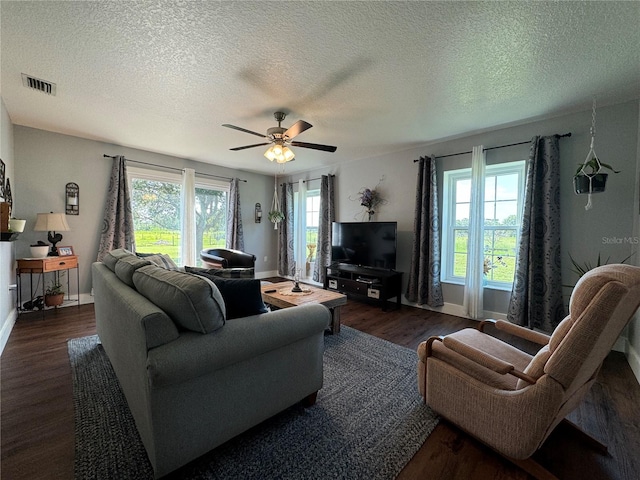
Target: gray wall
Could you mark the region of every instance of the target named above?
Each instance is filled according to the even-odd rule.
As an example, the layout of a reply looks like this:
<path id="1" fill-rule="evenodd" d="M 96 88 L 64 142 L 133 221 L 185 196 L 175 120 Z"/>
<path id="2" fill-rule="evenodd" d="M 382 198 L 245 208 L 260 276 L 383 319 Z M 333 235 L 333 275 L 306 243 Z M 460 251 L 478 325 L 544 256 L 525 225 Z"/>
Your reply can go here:
<path id="1" fill-rule="evenodd" d="M 29 245 L 40 240 L 46 240 L 46 232 L 33 232 L 37 212 L 64 212 L 65 186 L 68 182 L 78 183 L 80 190 L 80 215 L 66 217 L 72 231 L 62 233 L 64 238 L 60 245 L 72 245 L 80 260 L 80 292 L 86 296 L 91 290 L 90 265 L 96 259 L 112 160 L 102 156 L 121 154 L 129 159 L 180 168 L 193 168 L 198 172 L 247 179 L 246 183 L 240 182 L 240 190 L 245 241 L 245 250 L 257 255 L 256 272 L 268 272 L 276 269 L 276 235 L 268 222 L 254 224 L 254 204 L 259 201 L 263 206 L 271 201 L 272 189 L 272 177 L 233 170 L 193 161 L 45 131 L 16 125 L 14 130 L 15 156 L 18 160 L 15 170 L 15 195 L 16 203 L 15 216 L 27 220 L 25 232 L 16 245 L 16 254 L 19 258 L 29 256 Z M 75 292 L 73 274 L 71 292 Z"/>
<path id="2" fill-rule="evenodd" d="M 15 242 L 0 242 L 0 353 L 2 352 L 14 323 L 17 315 L 15 294 L 15 290 L 10 290 L 10 286 L 15 284 L 15 270 L 14 266 L 15 258 Z M 0 97 L 0 158 L 5 164 L 5 176 L 11 180 L 12 192 L 15 191 L 13 126 L 10 120 L 3 101 Z"/>
<path id="3" fill-rule="evenodd" d="M 596 151 L 605 162 L 612 164 L 624 173 L 610 176 L 607 192 L 594 196 L 593 210 L 585 211 L 586 197 L 573 194 L 571 180 L 577 165 L 583 162 L 589 148 L 590 110 L 543 120 L 534 120 L 492 131 L 476 133 L 389 155 L 365 159 L 289 177 L 289 181 L 316 178 L 325 173 L 336 173 L 336 206 L 338 221 L 362 220 L 362 208 L 356 198 L 358 190 L 378 185 L 387 203 L 379 207 L 375 219 L 382 221 L 397 221 L 399 230 L 397 269 L 407 274 L 409 270 L 415 199 L 416 165 L 412 160 L 425 155 L 442 155 L 470 150 L 472 146 L 482 144 L 487 147 L 529 140 L 534 136 L 571 132 L 573 137 L 560 140 L 562 167 L 562 220 L 563 284 L 572 285 L 577 280 L 569 265 L 568 252 L 581 261 L 595 261 L 598 254 L 617 262 L 637 249 L 637 245 L 624 239 L 640 237 L 637 167 L 640 162 L 640 106 L 638 100 L 617 105 L 598 107 Z M 15 244 L 17 257 L 28 255 L 28 245 L 43 236 L 32 231 L 36 213 L 50 210 L 63 211 L 64 185 L 68 182 L 79 183 L 81 191 L 80 216 L 68 218 L 72 231 L 65 234 L 64 244 L 73 245 L 81 260 L 81 291 L 86 295 L 90 290 L 89 265 L 96 255 L 110 163 L 102 154 L 124 154 L 127 158 L 178 167 L 191 167 L 203 172 L 246 178 L 250 182 L 241 185 L 241 192 L 246 249 L 258 255 L 257 272 L 276 271 L 277 242 L 276 233 L 266 218 L 260 225 L 253 222 L 254 202 L 260 202 L 265 213 L 272 202 L 273 177 L 230 170 L 187 160 L 19 126 L 12 127 L 2 105 L 2 155 L 12 179 L 17 216 L 28 219 L 26 234 Z M 640 320 L 636 320 L 630 329 L 625 347 L 636 376 L 640 378 Z M 505 314 L 509 292 L 488 289 L 485 293 L 485 309 L 497 316 Z M 491 163 L 527 158 L 527 145 L 490 151 L 487 158 Z M 462 315 L 462 289 L 456 285 L 444 285 L 445 311 Z M 8 282 L 13 274 L 13 246 L 0 245 L 1 281 Z M 470 166 L 470 155 L 438 160 L 439 171 Z M 5 322 L 13 301 L 5 286 L 0 285 L 0 321 Z M 640 255 L 636 253 L 631 262 L 640 264 Z"/>
<path id="4" fill-rule="evenodd" d="M 623 173 L 610 175 L 606 193 L 593 195 L 593 209 L 585 212 L 586 196 L 574 194 L 572 187 L 572 178 L 578 165 L 583 162 L 589 150 L 591 118 L 591 110 L 542 120 L 535 120 L 492 131 L 477 133 L 431 144 L 419 148 L 363 160 L 354 161 L 332 169 L 323 169 L 289 177 L 289 181 L 296 181 L 300 178 L 314 178 L 327 173 L 336 174 L 336 215 L 338 221 L 356 221 L 362 219 L 362 208 L 357 200 L 357 192 L 364 187 L 375 187 L 383 177 L 378 187 L 387 203 L 377 209 L 376 221 L 397 221 L 399 231 L 397 269 L 405 272 L 404 281 L 405 290 L 410 263 L 417 166 L 413 160 L 426 155 L 444 155 L 471 150 L 475 144 L 490 147 L 530 140 L 533 136 L 572 133 L 572 137 L 560 139 L 561 163 L 561 213 L 562 221 L 561 238 L 563 282 L 567 301 L 577 277 L 571 270 L 568 254 L 580 261 L 595 262 L 599 253 L 613 262 L 622 260 L 638 248 L 632 241 L 639 236 L 634 226 L 638 217 L 636 169 L 639 153 L 639 101 L 632 101 L 617 105 L 598 107 L 595 150 L 603 161 L 611 164 Z M 485 289 L 484 305 L 488 315 L 498 317 L 506 315 L 510 292 L 490 289 Z M 527 158 L 529 147 L 524 145 L 487 151 L 487 163 L 496 163 Z M 445 305 L 442 311 L 463 316 L 461 286 L 445 283 L 443 290 Z M 441 180 L 444 170 L 471 167 L 471 155 L 442 158 L 437 163 Z M 636 321 L 627 350 L 630 362 L 640 349 L 640 321 Z M 636 253 L 630 262 L 640 264 L 640 255 Z M 640 378 L 640 369 L 635 374 Z"/>

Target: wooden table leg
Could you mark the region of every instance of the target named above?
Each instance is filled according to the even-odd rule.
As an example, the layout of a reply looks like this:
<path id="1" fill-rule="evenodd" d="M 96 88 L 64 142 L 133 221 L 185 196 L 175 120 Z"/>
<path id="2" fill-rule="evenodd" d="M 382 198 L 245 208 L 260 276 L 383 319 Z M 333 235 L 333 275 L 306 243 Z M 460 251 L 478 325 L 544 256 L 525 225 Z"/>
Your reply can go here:
<path id="1" fill-rule="evenodd" d="M 331 315 L 331 332 L 332 334 L 336 334 L 340 332 L 340 315 L 341 305 L 330 309 Z"/>

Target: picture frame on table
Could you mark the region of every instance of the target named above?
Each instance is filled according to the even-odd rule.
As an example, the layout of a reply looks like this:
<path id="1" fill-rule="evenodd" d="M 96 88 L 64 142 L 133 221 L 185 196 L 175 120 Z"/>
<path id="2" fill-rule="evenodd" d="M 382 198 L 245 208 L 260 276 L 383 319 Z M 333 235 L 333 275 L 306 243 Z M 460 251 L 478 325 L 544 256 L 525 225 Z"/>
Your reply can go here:
<path id="1" fill-rule="evenodd" d="M 70 256 L 74 255 L 73 247 L 71 246 L 59 246 L 58 248 L 57 246 L 58 255 L 61 256 Z"/>

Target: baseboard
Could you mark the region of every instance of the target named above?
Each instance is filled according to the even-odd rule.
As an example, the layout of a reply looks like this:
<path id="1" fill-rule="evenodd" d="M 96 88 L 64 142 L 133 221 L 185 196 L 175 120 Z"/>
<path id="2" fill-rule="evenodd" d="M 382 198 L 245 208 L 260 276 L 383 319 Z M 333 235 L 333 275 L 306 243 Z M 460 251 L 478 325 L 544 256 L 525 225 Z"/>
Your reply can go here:
<path id="1" fill-rule="evenodd" d="M 0 332 L 0 357 L 4 349 L 8 340 L 13 327 L 17 319 L 17 308 L 12 309 L 4 323 Z"/>
<path id="2" fill-rule="evenodd" d="M 628 350 L 629 346 L 627 339 L 625 336 L 620 336 L 616 341 L 613 347 L 612 348 L 613 351 L 621 352 L 626 354 Z"/>
<path id="3" fill-rule="evenodd" d="M 94 303 L 94 298 L 92 294 L 83 293 L 81 294 L 80 295 L 80 304 L 82 305 L 86 304 L 90 304 Z"/>
<path id="4" fill-rule="evenodd" d="M 277 271 L 269 271 L 255 272 L 255 278 L 259 279 L 264 278 L 275 277 L 280 276 Z"/>

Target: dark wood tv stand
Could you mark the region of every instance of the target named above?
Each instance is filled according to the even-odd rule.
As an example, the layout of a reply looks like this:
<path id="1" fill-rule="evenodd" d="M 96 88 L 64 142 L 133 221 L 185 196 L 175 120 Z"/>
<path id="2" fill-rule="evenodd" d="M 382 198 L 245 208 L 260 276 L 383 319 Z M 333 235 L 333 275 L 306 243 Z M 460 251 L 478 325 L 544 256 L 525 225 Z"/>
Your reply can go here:
<path id="1" fill-rule="evenodd" d="M 380 305 L 384 311 L 388 305 L 387 300 L 396 296 L 396 304 L 399 309 L 401 302 L 402 277 L 403 272 L 365 267 L 347 264 L 335 264 L 325 268 L 324 288 L 329 290 L 338 291 L 357 298 L 374 301 Z"/>

